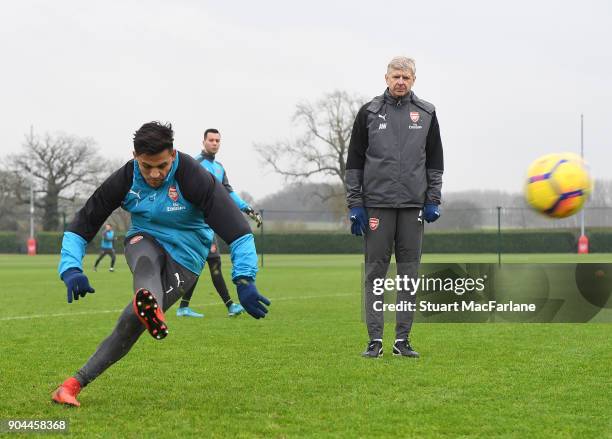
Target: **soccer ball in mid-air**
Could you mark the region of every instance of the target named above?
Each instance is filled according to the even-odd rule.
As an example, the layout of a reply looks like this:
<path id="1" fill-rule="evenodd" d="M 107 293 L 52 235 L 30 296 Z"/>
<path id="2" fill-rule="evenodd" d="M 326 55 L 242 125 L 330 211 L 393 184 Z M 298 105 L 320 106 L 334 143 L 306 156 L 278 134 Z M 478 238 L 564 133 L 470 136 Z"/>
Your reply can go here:
<path id="1" fill-rule="evenodd" d="M 525 190 L 525 195 L 529 205 L 542 214 L 555 218 L 563 218 L 573 215 L 580 210 L 591 193 L 593 184 L 585 163 L 579 155 L 571 153 L 559 153 L 546 155 L 534 161 L 529 168 Z"/>

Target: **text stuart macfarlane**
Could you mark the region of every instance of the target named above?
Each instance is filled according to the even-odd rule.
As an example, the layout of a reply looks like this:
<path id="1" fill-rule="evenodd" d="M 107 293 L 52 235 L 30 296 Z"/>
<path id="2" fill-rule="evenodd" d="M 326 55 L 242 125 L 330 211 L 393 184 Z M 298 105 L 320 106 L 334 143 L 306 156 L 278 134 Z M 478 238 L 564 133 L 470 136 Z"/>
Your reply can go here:
<path id="1" fill-rule="evenodd" d="M 536 312 L 536 304 L 516 303 L 511 301 L 506 303 L 497 303 L 496 301 L 480 302 L 471 301 L 448 303 L 435 303 L 427 301 L 421 301 L 417 304 L 406 301 L 401 301 L 397 303 L 386 304 L 382 300 L 373 302 L 373 306 L 376 311 L 408 311 L 435 312 L 457 312 L 461 311 L 474 312 Z"/>

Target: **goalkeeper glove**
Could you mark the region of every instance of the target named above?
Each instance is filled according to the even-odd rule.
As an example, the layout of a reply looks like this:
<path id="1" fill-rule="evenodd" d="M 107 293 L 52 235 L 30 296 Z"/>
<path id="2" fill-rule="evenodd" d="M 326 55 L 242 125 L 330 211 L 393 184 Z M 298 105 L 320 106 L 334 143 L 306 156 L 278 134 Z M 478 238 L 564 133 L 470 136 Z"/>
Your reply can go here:
<path id="1" fill-rule="evenodd" d="M 72 303 L 73 299 L 79 301 L 79 297 L 83 297 L 88 293 L 93 293 L 95 292 L 94 288 L 90 286 L 87 276 L 83 274 L 81 270 L 77 268 L 70 268 L 62 273 L 61 277 L 67 288 L 67 299 L 68 303 Z"/>
<path id="2" fill-rule="evenodd" d="M 254 221 L 256 222 L 258 228 L 263 224 L 263 220 L 261 215 L 260 213 L 255 211 L 252 207 L 249 206 L 244 212 Z"/>

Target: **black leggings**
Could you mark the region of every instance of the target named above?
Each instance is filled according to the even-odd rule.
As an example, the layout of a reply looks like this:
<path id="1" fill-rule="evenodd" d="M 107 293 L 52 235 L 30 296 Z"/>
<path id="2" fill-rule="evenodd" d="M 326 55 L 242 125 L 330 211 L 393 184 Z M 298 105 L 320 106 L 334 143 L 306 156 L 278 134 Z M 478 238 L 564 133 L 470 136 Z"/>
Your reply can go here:
<path id="1" fill-rule="evenodd" d="M 221 257 L 215 257 L 213 258 L 208 258 L 207 260 L 213 284 L 218 294 L 224 303 L 228 307 L 233 303 L 226 285 L 221 269 Z M 181 301 L 180 307 L 187 307 L 192 297 L 195 288 L 186 292 Z"/>
<path id="2" fill-rule="evenodd" d="M 137 239 L 137 235 L 127 241 L 125 253 L 128 265 L 133 274 L 133 288 L 134 292 L 141 288 L 145 288 L 152 292 L 164 311 L 171 307 L 186 291 L 193 289 L 198 279 L 197 275 L 176 263 L 153 238 L 147 236 Z M 75 376 L 82 386 L 87 385 L 114 363 L 126 355 L 145 329 L 133 310 L 132 300 L 128 304 L 121 314 L 113 331 L 100 345 L 84 366 L 77 372 Z"/>

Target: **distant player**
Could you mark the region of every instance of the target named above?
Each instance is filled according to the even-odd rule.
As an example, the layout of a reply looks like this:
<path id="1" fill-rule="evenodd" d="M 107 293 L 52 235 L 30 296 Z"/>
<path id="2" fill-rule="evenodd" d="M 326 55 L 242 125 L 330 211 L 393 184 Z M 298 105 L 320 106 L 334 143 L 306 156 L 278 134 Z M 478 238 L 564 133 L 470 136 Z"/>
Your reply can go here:
<path id="1" fill-rule="evenodd" d="M 228 191 L 230 196 L 241 211 L 245 213 L 257 223 L 257 227 L 260 227 L 262 223 L 261 215 L 257 212 L 237 194 L 229 183 L 226 171 L 221 163 L 214 159 L 220 147 L 221 138 L 218 129 L 210 128 L 204 132 L 203 147 L 202 151 L 195 159 L 218 180 Z M 215 238 L 212 245 L 207 260 L 213 284 L 217 292 L 227 308 L 229 317 L 240 315 L 244 310 L 240 304 L 233 303 L 225 283 L 221 269 L 221 256 L 218 250 L 218 244 Z M 196 312 L 189 307 L 189 303 L 192 297 L 192 291 L 183 297 L 177 312 L 177 316 L 194 317 L 203 317 L 203 314 Z"/>
<path id="2" fill-rule="evenodd" d="M 113 246 L 115 237 L 114 232 L 110 224 L 106 224 L 104 233 L 103 234 L 100 247 L 101 251 L 99 256 L 96 261 L 94 265 L 94 271 L 97 271 L 97 268 L 101 260 L 108 254 L 111 258 L 111 264 L 109 270 L 111 272 L 113 272 L 116 259 L 116 254 Z"/>
<path id="3" fill-rule="evenodd" d="M 126 236 L 125 247 L 126 260 L 133 274 L 134 297 L 121 314 L 114 330 L 99 346 L 82 368 L 64 382 L 52 395 L 53 402 L 81 406 L 76 398 L 80 391 L 109 367 L 128 353 L 145 329 L 157 340 L 164 338 L 168 333 L 164 312 L 186 293 L 194 289 L 207 257 L 213 237 L 213 229 L 229 246 L 233 263 L 232 278 L 237 287 L 238 296 L 246 311 L 256 319 L 265 317 L 270 301 L 259 293 L 255 285 L 258 261 L 253 237 L 250 228 L 222 185 L 199 165 L 193 158 L 174 149 L 171 125 L 152 122 L 143 125 L 134 135 L 134 158 L 110 176 L 94 193 L 77 213 L 64 235 L 58 271 L 67 288 L 67 299 L 69 303 L 94 291 L 82 270 L 82 262 L 87 243 L 91 241 L 110 214 L 119 206 L 131 213 L 131 227 Z M 139 373 L 156 376 L 158 364 L 144 365 Z M 152 389 L 151 397 L 157 397 Z"/>

